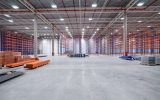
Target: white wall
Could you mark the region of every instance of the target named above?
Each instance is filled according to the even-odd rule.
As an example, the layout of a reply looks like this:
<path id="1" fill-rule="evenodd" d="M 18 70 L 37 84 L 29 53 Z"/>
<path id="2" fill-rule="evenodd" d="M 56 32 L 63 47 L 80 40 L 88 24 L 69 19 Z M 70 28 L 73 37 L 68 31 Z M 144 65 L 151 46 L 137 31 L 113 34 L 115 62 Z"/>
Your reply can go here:
<path id="1" fill-rule="evenodd" d="M 39 42 L 39 48 L 40 54 L 44 54 L 51 55 L 52 53 L 52 40 L 50 39 L 40 39 Z M 58 42 L 56 38 L 54 41 L 54 54 L 57 55 L 58 53 Z"/>
<path id="2" fill-rule="evenodd" d="M 81 43 L 82 47 L 81 45 L 82 49 L 82 53 L 88 53 L 87 42 L 85 39 L 81 39 Z"/>
<path id="3" fill-rule="evenodd" d="M 79 38 L 75 38 L 73 41 L 74 51 L 74 53 L 79 53 L 79 48 L 80 50 L 79 45 L 79 41 L 80 43 Z"/>
<path id="4" fill-rule="evenodd" d="M 68 45 L 68 49 L 69 51 L 73 51 L 73 39 L 68 39 L 67 41 Z"/>
<path id="5" fill-rule="evenodd" d="M 54 54 L 57 55 L 58 53 L 58 40 L 56 38 L 54 41 Z"/>
<path id="6" fill-rule="evenodd" d="M 79 49 L 80 49 L 80 41 L 81 41 L 81 48 L 82 48 L 82 53 L 88 53 L 88 39 L 79 39 L 79 38 L 69 39 L 67 43 L 68 43 L 68 49 L 69 51 L 74 51 L 74 53 L 79 53 Z M 93 53 L 95 49 L 95 46 L 94 46 L 94 41 L 91 41 L 89 40 L 89 42 L 91 42 L 91 43 L 89 43 L 90 45 L 92 47 L 90 48 Z M 93 43 L 92 43 L 93 42 Z"/>
<path id="7" fill-rule="evenodd" d="M 96 41 L 93 39 L 91 39 L 89 40 L 90 44 L 90 53 L 95 54 L 96 52 Z"/>
<path id="8" fill-rule="evenodd" d="M 81 42 L 82 53 L 88 53 L 88 41 L 89 43 L 89 45 L 90 53 L 95 54 L 96 52 L 96 41 L 94 39 L 90 39 L 89 41 L 87 39 L 83 39 L 76 38 L 72 39 L 68 39 L 67 41 L 68 49 L 69 51 L 73 51 L 75 53 L 79 53 L 80 47 L 80 40 Z M 43 39 L 39 40 L 39 49 L 41 54 L 52 54 L 52 40 L 50 39 L 44 39 L 42 40 Z M 54 41 L 54 54 L 57 55 L 58 53 L 58 41 L 56 38 Z M 62 51 L 63 52 L 64 52 L 63 48 Z M 60 48 L 59 51 L 60 53 Z"/>
<path id="9" fill-rule="evenodd" d="M 39 40 L 39 48 L 40 54 L 48 54 L 48 55 L 52 54 L 52 43 L 51 39 L 41 39 L 43 40 Z"/>

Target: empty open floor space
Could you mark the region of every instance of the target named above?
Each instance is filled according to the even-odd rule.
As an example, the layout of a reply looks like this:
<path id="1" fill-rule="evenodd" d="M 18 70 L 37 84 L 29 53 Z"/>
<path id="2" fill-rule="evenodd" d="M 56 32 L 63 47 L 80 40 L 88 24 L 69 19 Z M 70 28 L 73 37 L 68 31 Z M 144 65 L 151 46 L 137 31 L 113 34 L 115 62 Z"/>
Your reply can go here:
<path id="1" fill-rule="evenodd" d="M 122 60 L 117 57 L 109 56 L 104 56 L 100 55 L 98 56 L 91 56 L 84 58 L 70 58 L 66 56 L 56 56 L 51 58 L 52 62 L 46 66 L 33 70 L 25 70 L 25 75 L 16 78 L 8 81 L 0 85 L 0 99 L 3 100 L 61 100 L 159 100 L 160 96 L 160 66 L 148 66 L 140 65 L 138 61 L 128 61 Z"/>

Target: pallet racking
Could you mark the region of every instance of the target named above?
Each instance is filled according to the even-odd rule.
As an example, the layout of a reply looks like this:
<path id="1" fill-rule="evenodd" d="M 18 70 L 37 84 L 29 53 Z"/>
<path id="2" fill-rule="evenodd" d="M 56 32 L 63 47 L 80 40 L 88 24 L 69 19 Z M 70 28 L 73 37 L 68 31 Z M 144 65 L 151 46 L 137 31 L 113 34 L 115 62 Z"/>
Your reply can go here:
<path id="1" fill-rule="evenodd" d="M 141 55 L 146 54 L 152 55 L 153 54 L 160 54 L 160 33 L 155 31 L 152 29 L 146 29 L 145 31 L 129 33 L 128 36 L 128 53 L 132 55 L 139 54 Z M 122 35 L 111 35 L 107 36 L 107 45 L 106 43 L 107 50 L 107 54 L 122 54 L 123 52 L 123 46 L 122 42 L 123 40 Z"/>
<path id="2" fill-rule="evenodd" d="M 26 55 L 33 54 L 33 36 L 25 34 L 20 33 L 20 34 L 9 31 L 3 31 L 5 32 L 1 32 L 1 50 L 4 51 L 11 51 L 22 52 L 23 55 Z"/>

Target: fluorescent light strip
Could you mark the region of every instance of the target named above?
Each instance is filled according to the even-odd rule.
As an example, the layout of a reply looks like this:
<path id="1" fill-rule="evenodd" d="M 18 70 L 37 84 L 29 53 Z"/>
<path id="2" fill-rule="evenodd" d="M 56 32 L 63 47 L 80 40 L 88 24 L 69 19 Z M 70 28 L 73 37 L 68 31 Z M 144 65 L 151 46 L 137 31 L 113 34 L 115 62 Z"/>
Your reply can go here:
<path id="1" fill-rule="evenodd" d="M 4 16 L 8 17 L 12 17 L 10 15 L 6 14 L 4 14 Z"/>
<path id="2" fill-rule="evenodd" d="M 15 5 L 12 5 L 12 8 L 17 9 L 19 9 L 19 7 Z"/>
<path id="3" fill-rule="evenodd" d="M 60 21 L 64 21 L 63 17 L 62 19 L 61 17 Z"/>
<path id="4" fill-rule="evenodd" d="M 12 23 L 13 23 L 13 20 L 7 20 Z"/>
<path id="5" fill-rule="evenodd" d="M 136 5 L 139 7 L 140 7 L 144 5 L 144 2 L 141 2 Z"/>
<path id="6" fill-rule="evenodd" d="M 53 8 L 57 8 L 57 5 L 54 4 L 50 6 Z"/>
<path id="7" fill-rule="evenodd" d="M 95 4 L 92 4 L 93 9 L 94 8 L 97 7 L 97 6 L 96 2 Z"/>
<path id="8" fill-rule="evenodd" d="M 94 20 L 91 18 L 89 18 L 89 21 Z"/>

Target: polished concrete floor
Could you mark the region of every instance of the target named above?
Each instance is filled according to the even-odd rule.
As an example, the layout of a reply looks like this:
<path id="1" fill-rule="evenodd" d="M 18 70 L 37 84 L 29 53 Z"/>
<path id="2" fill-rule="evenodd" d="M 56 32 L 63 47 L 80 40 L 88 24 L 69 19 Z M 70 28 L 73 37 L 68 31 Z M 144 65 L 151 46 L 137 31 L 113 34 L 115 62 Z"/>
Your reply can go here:
<path id="1" fill-rule="evenodd" d="M 48 65 L 34 70 L 26 70 L 25 75 L 11 80 L 4 83 L 0 84 L 0 100 L 160 100 L 160 66 L 148 66 L 140 65 L 138 61 L 128 61 L 122 60 L 117 57 L 105 56 L 92 56 L 85 58 L 71 58 L 64 56 L 58 56 L 52 58 L 52 62 Z"/>

